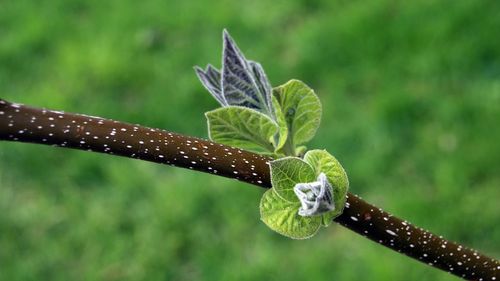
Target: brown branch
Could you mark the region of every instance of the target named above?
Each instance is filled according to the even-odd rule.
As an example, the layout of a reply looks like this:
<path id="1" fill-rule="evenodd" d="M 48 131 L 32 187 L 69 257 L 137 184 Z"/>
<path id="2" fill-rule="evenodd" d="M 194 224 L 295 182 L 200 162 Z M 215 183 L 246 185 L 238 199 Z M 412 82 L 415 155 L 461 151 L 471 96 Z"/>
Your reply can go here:
<path id="1" fill-rule="evenodd" d="M 0 100 L 0 140 L 36 143 L 111 154 L 186 168 L 236 179 L 266 188 L 270 188 L 270 179 L 268 163 L 271 159 L 239 149 L 196 138 L 184 136 L 158 129 L 154 129 L 101 118 L 28 107 Z M 355 195 L 349 194 L 344 212 L 335 221 L 359 234 L 385 246 L 432 266 L 466 279 L 481 280 L 500 280 L 500 262 L 474 250 L 446 240 L 398 218 L 364 201 Z"/>

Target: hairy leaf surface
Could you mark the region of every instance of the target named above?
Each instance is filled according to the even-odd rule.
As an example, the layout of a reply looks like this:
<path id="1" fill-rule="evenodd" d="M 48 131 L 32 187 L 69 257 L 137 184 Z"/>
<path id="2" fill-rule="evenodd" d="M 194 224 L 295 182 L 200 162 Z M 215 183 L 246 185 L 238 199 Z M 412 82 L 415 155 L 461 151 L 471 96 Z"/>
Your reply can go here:
<path id="1" fill-rule="evenodd" d="M 284 145 L 287 139 L 288 135 L 288 129 L 285 117 L 279 104 L 276 98 L 277 97 L 272 96 L 272 101 L 276 119 L 279 129 L 279 134 L 276 135 L 274 145 L 275 143 L 275 152 L 278 152 Z"/>
<path id="2" fill-rule="evenodd" d="M 298 202 L 299 200 L 293 190 L 296 184 L 301 183 L 315 182 L 316 178 L 313 168 L 307 163 L 296 157 L 286 157 L 270 162 L 271 174 L 271 180 L 273 188 L 280 197 L 290 202 Z"/>
<path id="3" fill-rule="evenodd" d="M 260 64 L 251 61 L 247 61 L 243 54 L 228 33 L 224 30 L 223 39 L 223 54 L 222 77 L 222 93 L 228 105 L 242 106 L 254 109 L 267 115 L 272 117 L 271 102 L 271 86 Z"/>
<path id="4" fill-rule="evenodd" d="M 305 239 L 314 235 L 318 230 L 321 224 L 321 217 L 305 217 L 298 215 L 297 211 L 301 204 L 297 202 L 291 202 L 284 200 L 277 195 L 273 188 L 264 193 L 260 203 L 261 220 L 269 227 L 275 231 L 285 236 L 295 239 Z"/>
<path id="5" fill-rule="evenodd" d="M 290 141 L 293 147 L 295 147 L 308 141 L 313 138 L 320 123 L 322 109 L 320 101 L 312 89 L 302 82 L 298 80 L 291 80 L 285 84 L 274 89 L 273 93 L 277 99 L 285 116 L 288 127 Z"/>
<path id="6" fill-rule="evenodd" d="M 326 175 L 333 189 L 333 195 L 335 210 L 324 214 L 325 218 L 325 223 L 329 223 L 335 217 L 342 213 L 346 200 L 346 195 L 348 190 L 349 184 L 346 172 L 344 170 L 339 161 L 325 150 L 309 150 L 304 157 L 304 161 L 311 165 L 314 170 L 316 175 L 323 173 Z"/>
<path id="7" fill-rule="evenodd" d="M 211 65 L 209 64 L 205 70 L 197 66 L 195 67 L 195 71 L 199 79 L 203 85 L 209 92 L 223 107 L 228 105 L 226 101 L 223 96 L 221 86 L 221 75 L 219 71 Z"/>
<path id="8" fill-rule="evenodd" d="M 278 132 L 278 127 L 275 122 L 265 115 L 252 109 L 234 106 L 227 106 L 205 113 L 208 123 L 209 138 L 216 142 L 258 152 L 273 152 L 274 149 L 272 143 L 274 136 Z"/>

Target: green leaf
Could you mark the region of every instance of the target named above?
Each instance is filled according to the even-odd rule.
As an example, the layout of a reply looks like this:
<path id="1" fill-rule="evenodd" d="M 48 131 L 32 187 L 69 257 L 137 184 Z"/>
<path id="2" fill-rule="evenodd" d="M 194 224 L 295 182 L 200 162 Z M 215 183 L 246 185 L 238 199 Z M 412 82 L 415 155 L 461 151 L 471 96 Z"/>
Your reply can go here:
<path id="1" fill-rule="evenodd" d="M 339 161 L 325 150 L 309 150 L 304 157 L 304 161 L 312 166 L 317 176 L 322 172 L 326 175 L 333 189 L 333 193 L 335 210 L 322 215 L 324 218 L 324 222 L 325 226 L 335 218 L 342 213 L 346 200 L 346 196 L 349 186 L 348 178 L 346 173 Z"/>
<path id="2" fill-rule="evenodd" d="M 271 180 L 272 185 L 278 196 L 289 202 L 300 202 L 293 190 L 294 186 L 298 183 L 306 183 L 315 181 L 316 177 L 313 168 L 307 163 L 296 157 L 287 157 L 276 160 L 270 162 Z"/>
<path id="3" fill-rule="evenodd" d="M 275 143 L 275 152 L 278 152 L 284 145 L 287 139 L 288 135 L 288 129 L 286 120 L 280 105 L 278 101 L 275 96 L 272 96 L 272 103 L 274 108 L 276 119 L 279 129 L 279 134 L 276 135 L 274 145 Z"/>
<path id="4" fill-rule="evenodd" d="M 262 197 L 260 204 L 260 208 L 261 220 L 269 227 L 273 230 L 285 236 L 295 239 L 305 239 L 313 236 L 318 230 L 321 224 L 321 216 L 313 217 L 303 217 L 298 214 L 298 208 L 300 207 L 300 203 L 296 202 L 289 202 L 284 200 L 280 197 L 277 194 L 272 188 L 271 190 L 266 191 Z"/>
<path id="5" fill-rule="evenodd" d="M 288 128 L 289 137 L 288 142 L 290 142 L 292 147 L 302 144 L 312 139 L 315 134 L 320 122 L 322 109 L 320 101 L 312 89 L 302 82 L 298 80 L 291 80 L 285 84 L 274 89 L 273 93 L 281 107 L 282 112 L 284 113 Z"/>
<path id="6" fill-rule="evenodd" d="M 305 146 L 300 146 L 295 149 L 295 154 L 299 157 L 303 157 L 305 152 L 307 151 L 307 147 Z"/>
<path id="7" fill-rule="evenodd" d="M 208 123 L 209 138 L 214 141 L 227 145 L 233 146 L 258 152 L 268 151 L 273 152 L 274 148 L 272 144 L 274 136 L 278 130 L 277 124 L 265 115 L 252 109 L 236 106 L 227 106 L 211 111 L 205 113 Z"/>

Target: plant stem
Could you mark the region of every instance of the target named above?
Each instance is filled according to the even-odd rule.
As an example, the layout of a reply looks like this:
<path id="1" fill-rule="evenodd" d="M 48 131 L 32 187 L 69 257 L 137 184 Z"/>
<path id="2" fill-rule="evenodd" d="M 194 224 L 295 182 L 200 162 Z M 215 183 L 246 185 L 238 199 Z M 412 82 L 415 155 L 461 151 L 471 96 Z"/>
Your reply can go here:
<path id="1" fill-rule="evenodd" d="M 283 151 L 286 156 L 296 156 L 296 152 L 294 146 L 292 142 L 292 133 L 289 133 L 289 137 L 288 138 L 285 142 L 284 146 L 283 147 Z"/>
<path id="2" fill-rule="evenodd" d="M 260 155 L 200 139 L 161 130 L 101 118 L 28 107 L 0 100 L 0 140 L 36 143 L 111 154 L 181 167 L 237 179 L 252 184 L 267 188 L 271 187 L 268 163 L 271 159 Z M 474 250 L 446 240 L 440 236 L 428 232 L 394 216 L 364 201 L 355 195 L 349 193 L 344 211 L 335 221 L 357 233 L 389 248 L 432 266 L 466 279 L 481 280 L 500 280 L 500 262 Z"/>

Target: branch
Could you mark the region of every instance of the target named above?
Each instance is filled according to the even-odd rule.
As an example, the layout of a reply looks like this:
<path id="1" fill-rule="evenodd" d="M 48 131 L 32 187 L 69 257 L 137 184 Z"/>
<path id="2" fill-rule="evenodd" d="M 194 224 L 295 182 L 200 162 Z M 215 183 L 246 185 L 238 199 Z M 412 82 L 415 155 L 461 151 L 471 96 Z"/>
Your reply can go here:
<path id="1" fill-rule="evenodd" d="M 158 129 L 154 129 L 96 117 L 28 107 L 23 105 L 10 103 L 0 99 L 0 140 L 35 143 L 104 153 L 186 168 L 236 179 L 266 188 L 271 187 L 268 163 L 271 159 L 236 148 L 223 145 Z M 500 261 L 486 256 L 474 250 L 446 240 L 396 217 L 364 201 L 355 195 L 349 193 L 343 214 L 336 218 L 335 221 L 357 233 L 389 248 L 437 268 L 466 279 L 481 280 L 500 280 Z"/>

